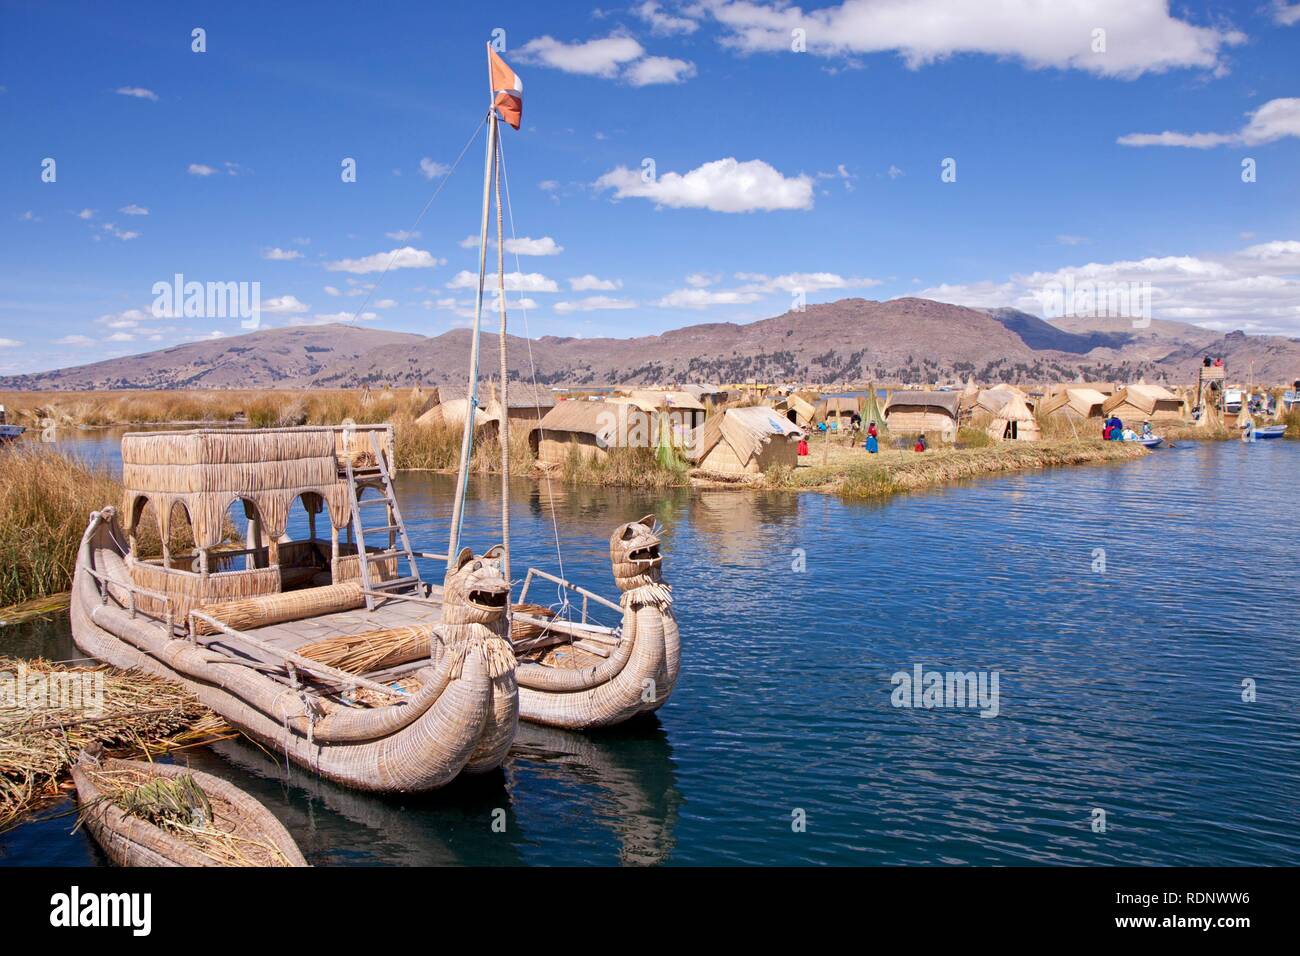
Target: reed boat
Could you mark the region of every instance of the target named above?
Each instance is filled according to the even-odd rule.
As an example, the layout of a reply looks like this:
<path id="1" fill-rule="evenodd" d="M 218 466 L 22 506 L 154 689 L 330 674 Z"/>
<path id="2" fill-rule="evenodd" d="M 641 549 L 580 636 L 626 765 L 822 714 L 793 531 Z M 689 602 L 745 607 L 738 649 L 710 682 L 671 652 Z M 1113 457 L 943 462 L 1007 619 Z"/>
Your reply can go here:
<path id="1" fill-rule="evenodd" d="M 247 736 L 333 781 L 371 791 L 424 791 L 442 786 L 461 773 L 489 771 L 504 762 L 519 712 L 514 657 L 505 630 L 506 584 L 496 563 L 460 553 L 440 588 L 424 584 L 389 480 L 391 429 L 388 425 L 254 430 L 230 429 L 128 434 L 122 440 L 125 501 L 92 514 L 78 552 L 70 606 L 74 641 L 86 655 L 122 668 L 138 668 L 175 680 Z M 423 636 L 423 653 L 399 664 L 383 659 L 361 670 L 345 671 L 299 653 L 307 646 L 343 639 L 365 643 L 402 629 Z M 140 554 L 140 533 L 146 509 L 152 509 L 163 544 L 160 557 Z M 226 508 L 240 500 L 249 523 L 244 547 L 228 540 Z M 286 532 L 292 502 L 307 510 L 308 535 L 293 541 Z M 179 516 L 187 517 L 194 550 L 175 554 L 170 546 Z M 331 528 L 328 541 L 316 535 L 321 515 Z"/>
<path id="2" fill-rule="evenodd" d="M 112 862 L 121 866 L 271 866 L 304 867 L 308 865 L 294 840 L 270 811 L 242 790 L 217 777 L 176 765 L 100 757 L 83 752 L 72 768 L 83 824 Z M 170 827 L 164 819 L 175 820 Z"/>
<path id="3" fill-rule="evenodd" d="M 600 602 L 622 614 L 619 629 L 609 636 L 572 630 L 553 638 L 551 628 L 543 623 L 540 633 L 515 642 L 521 719 L 541 725 L 571 729 L 587 729 L 620 723 L 633 717 L 658 710 L 669 697 L 678 677 L 680 663 L 679 632 L 673 613 L 671 588 L 662 582 L 659 532 L 653 516 L 620 526 L 610 537 L 610 553 L 615 581 L 621 592 L 619 605 Z"/>
<path id="4" fill-rule="evenodd" d="M 25 427 L 8 423 L 6 410 L 4 405 L 0 404 L 0 443 L 18 440 L 26 431 Z"/>

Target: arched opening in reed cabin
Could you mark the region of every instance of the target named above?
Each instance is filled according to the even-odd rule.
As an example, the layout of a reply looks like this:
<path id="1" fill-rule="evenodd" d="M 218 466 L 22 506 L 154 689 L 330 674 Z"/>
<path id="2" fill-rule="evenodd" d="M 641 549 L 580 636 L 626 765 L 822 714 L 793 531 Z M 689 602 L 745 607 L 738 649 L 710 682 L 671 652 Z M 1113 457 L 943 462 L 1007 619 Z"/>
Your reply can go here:
<path id="1" fill-rule="evenodd" d="M 324 498 L 318 492 L 306 491 L 296 496 L 289 504 L 285 532 L 278 543 L 278 549 L 282 591 L 332 584 L 332 571 L 337 535 Z"/>

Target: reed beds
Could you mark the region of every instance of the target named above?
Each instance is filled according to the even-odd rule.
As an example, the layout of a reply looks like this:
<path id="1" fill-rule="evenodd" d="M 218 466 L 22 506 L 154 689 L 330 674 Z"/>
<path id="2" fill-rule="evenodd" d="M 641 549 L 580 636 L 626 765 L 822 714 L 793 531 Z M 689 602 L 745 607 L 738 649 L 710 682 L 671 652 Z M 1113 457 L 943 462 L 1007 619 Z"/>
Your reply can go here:
<path id="1" fill-rule="evenodd" d="M 60 786 L 82 749 L 96 745 L 120 751 L 161 753 L 230 734 L 230 728 L 178 685 L 142 672 L 118 670 L 107 666 L 70 666 L 42 660 L 21 660 L 0 656 L 0 833 L 60 791 Z"/>
<path id="2" fill-rule="evenodd" d="M 664 463 L 657 449 L 644 447 L 628 448 L 611 448 L 604 458 L 584 457 L 575 446 L 559 469 L 563 481 L 569 484 L 647 488 L 664 488 L 690 485 L 688 468 L 680 460 Z"/>
<path id="3" fill-rule="evenodd" d="M 849 498 L 877 498 L 958 480 L 1059 466 L 1132 460 L 1145 456 L 1149 451 L 1134 443 L 1109 442 L 1088 439 L 1011 442 L 977 448 L 939 448 L 922 453 L 888 448 L 875 456 L 857 448 L 839 450 L 827 463 L 769 472 L 763 482 L 766 487 L 834 492 Z"/>
<path id="4" fill-rule="evenodd" d="M 420 424 L 410 413 L 399 413 L 393 417 L 396 462 L 402 470 L 454 471 L 458 468 L 462 441 L 462 427 L 443 424 Z M 501 464 L 501 446 L 496 430 L 485 433 L 481 430 L 476 435 L 470 470 L 475 473 L 499 473 Z M 509 434 L 511 475 L 524 476 L 528 474 L 535 463 L 526 428 L 514 427 Z"/>

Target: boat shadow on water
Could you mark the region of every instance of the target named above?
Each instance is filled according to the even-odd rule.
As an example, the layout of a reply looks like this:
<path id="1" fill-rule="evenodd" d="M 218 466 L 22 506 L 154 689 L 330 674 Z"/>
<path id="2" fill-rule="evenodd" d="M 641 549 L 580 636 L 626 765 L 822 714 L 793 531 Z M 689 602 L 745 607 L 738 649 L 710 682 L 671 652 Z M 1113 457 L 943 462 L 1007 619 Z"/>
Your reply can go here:
<path id="1" fill-rule="evenodd" d="M 575 836 L 571 825 L 554 832 L 556 818 L 571 817 L 593 823 L 618 840 L 617 857 L 605 862 L 648 866 L 666 861 L 675 845 L 675 831 L 682 798 L 678 790 L 667 735 L 656 716 L 648 715 L 613 728 L 585 734 L 521 723 L 505 769 L 479 775 L 463 775 L 441 790 L 418 794 L 370 794 L 337 785 L 242 738 L 218 742 L 187 757 L 195 769 L 238 779 L 241 787 L 273 810 L 314 865 L 522 865 L 529 862 L 548 862 L 549 848 Z"/>

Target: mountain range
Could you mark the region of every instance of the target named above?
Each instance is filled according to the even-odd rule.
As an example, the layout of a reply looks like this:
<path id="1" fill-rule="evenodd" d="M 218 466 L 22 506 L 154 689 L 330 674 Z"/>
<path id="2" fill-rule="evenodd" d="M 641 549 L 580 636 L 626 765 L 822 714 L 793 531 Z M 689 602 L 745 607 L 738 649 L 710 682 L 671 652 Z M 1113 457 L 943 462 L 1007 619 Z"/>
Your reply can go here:
<path id="1" fill-rule="evenodd" d="M 1014 309 L 977 309 L 917 298 L 877 301 L 849 298 L 746 324 L 706 323 L 636 338 L 581 338 L 545 336 L 531 341 L 512 336 L 508 344 L 511 377 L 551 385 L 764 381 L 841 382 L 873 380 L 922 384 L 974 377 L 981 383 L 1004 381 L 1134 380 L 1140 377 L 1177 384 L 1192 381 L 1205 353 L 1224 357 L 1232 377 L 1268 383 L 1300 379 L 1300 339 L 1233 332 L 1225 335 L 1180 322 L 1157 320 L 1140 329 L 1127 319 L 1066 318 L 1050 322 Z M 271 328 L 63 369 L 0 378 L 0 388 L 11 390 L 67 390 L 207 388 L 279 388 L 452 385 L 465 381 L 471 333 L 462 328 L 431 337 L 341 324 Z M 495 368 L 494 355 L 483 368 Z"/>

